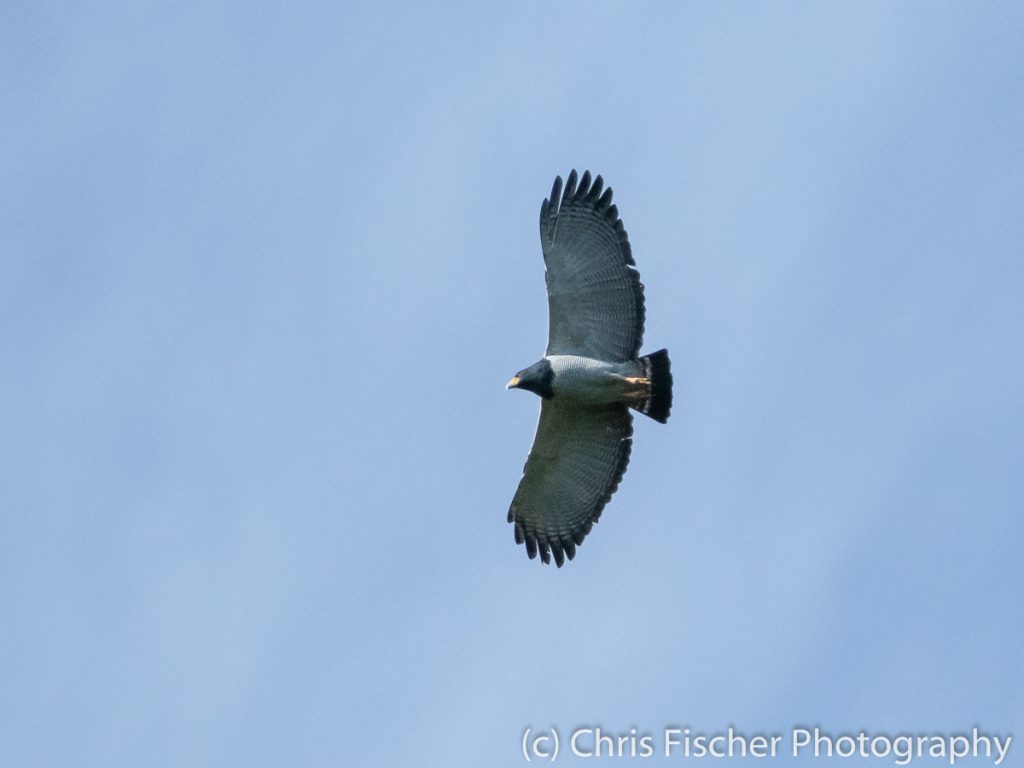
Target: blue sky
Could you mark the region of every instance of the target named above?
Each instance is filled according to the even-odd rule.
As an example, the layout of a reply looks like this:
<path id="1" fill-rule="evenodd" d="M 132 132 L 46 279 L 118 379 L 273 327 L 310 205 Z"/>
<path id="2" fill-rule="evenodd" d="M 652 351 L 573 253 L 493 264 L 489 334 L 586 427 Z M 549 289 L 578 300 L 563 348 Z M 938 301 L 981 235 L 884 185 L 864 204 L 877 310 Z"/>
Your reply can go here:
<path id="1" fill-rule="evenodd" d="M 8 4 L 0 10 L 0 265 L 0 745 L 6 765 L 161 766 L 525 765 L 519 744 L 525 727 L 654 732 L 671 725 L 770 733 L 815 723 L 832 732 L 1017 733 L 1024 725 L 1023 413 L 1024 369 L 1024 10 L 1014 3 L 401 5 L 292 4 Z M 537 400 L 503 383 L 543 353 L 547 320 L 536 215 L 554 177 L 575 167 L 601 173 L 613 187 L 647 289 L 647 349 L 670 348 L 677 402 L 667 427 L 640 419 L 626 480 L 573 563 L 558 571 L 527 560 L 504 518 L 536 425 Z"/>

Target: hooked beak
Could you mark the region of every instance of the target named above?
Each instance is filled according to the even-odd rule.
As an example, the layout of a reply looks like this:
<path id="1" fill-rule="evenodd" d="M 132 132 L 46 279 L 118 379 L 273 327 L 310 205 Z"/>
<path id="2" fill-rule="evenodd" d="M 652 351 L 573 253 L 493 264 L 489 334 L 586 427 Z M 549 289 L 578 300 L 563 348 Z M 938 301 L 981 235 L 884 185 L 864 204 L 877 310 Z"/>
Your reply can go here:
<path id="1" fill-rule="evenodd" d="M 506 385 L 506 389 L 517 388 L 520 383 L 520 378 L 517 376 L 513 376 Z"/>

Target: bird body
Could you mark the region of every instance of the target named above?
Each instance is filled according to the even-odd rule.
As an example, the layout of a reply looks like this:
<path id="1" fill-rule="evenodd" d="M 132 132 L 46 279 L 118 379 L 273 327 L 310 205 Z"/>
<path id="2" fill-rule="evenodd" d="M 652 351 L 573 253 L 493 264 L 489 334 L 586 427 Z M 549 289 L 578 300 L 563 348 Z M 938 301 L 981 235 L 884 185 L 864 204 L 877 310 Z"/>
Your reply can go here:
<path id="1" fill-rule="evenodd" d="M 545 564 L 553 557 L 558 567 L 573 556 L 617 487 L 629 461 L 633 432 L 631 408 L 663 423 L 669 418 L 672 401 L 672 378 L 666 349 L 638 358 L 644 327 L 644 295 L 624 227 L 599 175 L 592 182 L 588 171 L 580 179 L 572 170 L 562 191 L 562 179 L 557 176 L 550 196 L 541 206 L 540 227 L 549 302 L 549 333 L 547 353 L 540 361 L 514 375 L 507 387 L 532 391 L 542 398 L 541 414 L 532 448 L 508 515 L 517 543 L 525 544 L 530 559 L 539 555 Z"/>
<path id="2" fill-rule="evenodd" d="M 553 388 L 558 396 L 585 404 L 599 405 L 616 402 L 621 398 L 625 388 L 625 376 L 635 373 L 635 366 L 630 363 L 619 363 L 604 361 L 577 355 L 553 355 L 546 358 L 550 364 L 554 375 Z"/>
<path id="3" fill-rule="evenodd" d="M 643 391 L 644 365 L 640 360 L 621 362 L 605 361 L 578 355 L 550 355 L 536 365 L 546 362 L 552 373 L 552 397 L 556 395 L 561 399 L 583 405 L 605 405 L 615 403 L 630 403 L 638 400 Z"/>

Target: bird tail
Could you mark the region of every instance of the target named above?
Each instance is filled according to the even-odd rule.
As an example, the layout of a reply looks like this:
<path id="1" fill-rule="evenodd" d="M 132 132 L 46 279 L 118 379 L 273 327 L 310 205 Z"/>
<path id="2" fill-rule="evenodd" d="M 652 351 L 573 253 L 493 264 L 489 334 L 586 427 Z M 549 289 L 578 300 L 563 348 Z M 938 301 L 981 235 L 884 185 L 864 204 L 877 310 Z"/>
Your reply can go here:
<path id="1" fill-rule="evenodd" d="M 673 382 L 669 357 L 666 349 L 662 349 L 639 359 L 644 369 L 645 377 L 649 380 L 647 396 L 638 410 L 653 419 L 661 423 L 666 423 L 670 414 L 672 403 L 672 386 Z"/>

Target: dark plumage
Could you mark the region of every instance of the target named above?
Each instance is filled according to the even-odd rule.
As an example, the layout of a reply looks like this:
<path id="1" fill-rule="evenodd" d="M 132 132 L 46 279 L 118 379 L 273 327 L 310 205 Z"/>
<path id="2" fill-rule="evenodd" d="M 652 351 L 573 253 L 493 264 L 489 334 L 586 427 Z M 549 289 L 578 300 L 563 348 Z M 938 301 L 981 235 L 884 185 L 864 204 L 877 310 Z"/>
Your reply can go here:
<path id="1" fill-rule="evenodd" d="M 571 171 L 563 191 L 561 177 L 556 178 L 551 195 L 541 206 L 540 229 L 549 302 L 549 337 L 545 358 L 515 375 L 508 386 L 532 391 L 542 398 L 541 414 L 533 446 L 508 514 L 518 544 L 525 544 L 530 559 L 540 554 L 543 563 L 571 559 L 621 481 L 629 460 L 633 432 L 631 407 L 663 423 L 669 418 L 672 400 L 672 378 L 666 349 L 638 358 L 644 327 L 644 295 L 625 230 L 612 200 L 612 190 L 603 188 L 603 179 Z"/>

